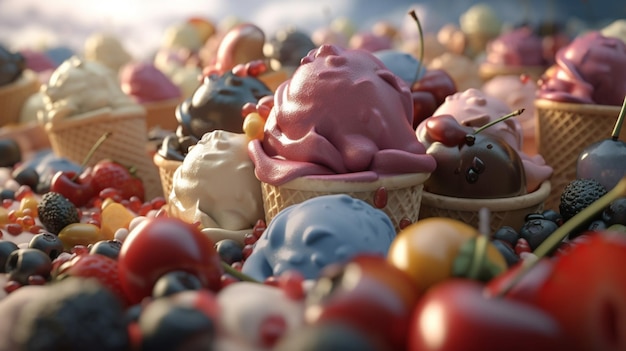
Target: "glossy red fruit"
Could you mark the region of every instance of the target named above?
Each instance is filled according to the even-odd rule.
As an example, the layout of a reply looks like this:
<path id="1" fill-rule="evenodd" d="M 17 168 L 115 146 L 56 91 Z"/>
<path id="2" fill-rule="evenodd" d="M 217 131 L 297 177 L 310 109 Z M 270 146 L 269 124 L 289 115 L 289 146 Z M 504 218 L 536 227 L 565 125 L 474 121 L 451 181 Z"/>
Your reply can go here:
<path id="1" fill-rule="evenodd" d="M 118 257 L 119 270 L 122 287 L 133 303 L 138 303 L 145 297 L 150 296 L 155 283 L 164 274 L 171 271 L 177 270 L 190 272 L 198 277 L 204 288 L 214 291 L 220 290 L 222 270 L 219 256 L 215 250 L 213 241 L 203 234 L 197 227 L 176 218 L 159 217 L 146 219 L 131 230 L 123 244 Z"/>
<path id="2" fill-rule="evenodd" d="M 425 126 L 428 138 L 432 141 L 436 141 L 448 146 L 458 146 L 464 144 L 467 135 L 472 133 L 472 128 L 460 125 L 457 119 L 450 115 L 439 115 L 437 116 L 433 116 L 427 119 Z"/>
<path id="3" fill-rule="evenodd" d="M 438 69 L 430 69 L 425 72 L 423 77 L 411 87 L 411 91 L 426 91 L 430 93 L 434 96 L 437 106 L 442 104 L 447 96 L 452 95 L 458 91 L 455 83 L 451 76 L 444 70 Z"/>
<path id="4" fill-rule="evenodd" d="M 477 281 L 454 279 L 436 285 L 423 296 L 415 309 L 409 333 L 409 351 L 525 351 L 529 350 L 540 351 L 571 350 L 560 326 L 550 315 L 533 306 L 510 299 L 489 297 L 485 294 L 483 286 Z"/>
<path id="5" fill-rule="evenodd" d="M 92 182 L 94 190 L 98 193 L 104 189 L 109 188 L 113 188 L 119 190 L 123 199 L 129 199 L 134 196 L 136 196 L 142 201 L 144 201 L 145 195 L 144 187 L 141 179 L 137 177 L 129 171 L 129 169 L 118 163 L 108 160 L 101 160 L 93 167 L 92 174 Z"/>
<path id="6" fill-rule="evenodd" d="M 609 232 L 591 236 L 585 241 L 574 245 L 568 253 L 559 257 L 555 264 L 553 274 L 538 291 L 536 305 L 553 315 L 563 326 L 565 330 L 575 343 L 581 346 L 580 350 L 601 350 L 605 351 L 626 350 L 626 268 L 626 238 L 622 234 Z"/>
<path id="7" fill-rule="evenodd" d="M 323 274 L 309 294 L 308 305 L 306 311 L 306 321 L 311 324 L 340 323 L 354 327 L 370 336 L 377 341 L 393 350 L 405 350 L 411 313 L 419 298 L 420 292 L 408 274 L 392 265 L 384 257 L 369 255 L 361 255 L 356 257 L 343 267 L 329 267 Z"/>
<path id="8" fill-rule="evenodd" d="M 98 254 L 82 254 L 74 257 L 68 261 L 61 264 L 57 273 L 57 277 L 61 279 L 68 276 L 97 279 L 102 285 L 112 291 L 120 300 L 124 304 L 128 303 L 128 299 L 122 289 L 118 273 L 118 262 L 110 257 Z"/>
<path id="9" fill-rule="evenodd" d="M 92 179 L 89 171 L 84 172 L 75 180 L 73 180 L 76 173 L 72 171 L 58 171 L 53 176 L 50 183 L 50 191 L 56 192 L 61 194 L 73 203 L 77 208 L 86 205 L 97 193 L 94 189 L 91 183 Z"/>
<path id="10" fill-rule="evenodd" d="M 517 301 L 533 304 L 536 299 L 539 290 L 546 280 L 550 278 L 554 269 L 554 260 L 547 258 L 540 260 L 537 264 L 524 274 L 518 281 L 514 282 L 522 267 L 523 261 L 519 262 L 503 273 L 489 281 L 485 288 L 488 293 L 492 296 L 498 296 L 502 295 L 508 299 L 513 299 Z M 503 292 L 506 288 L 506 293 Z"/>

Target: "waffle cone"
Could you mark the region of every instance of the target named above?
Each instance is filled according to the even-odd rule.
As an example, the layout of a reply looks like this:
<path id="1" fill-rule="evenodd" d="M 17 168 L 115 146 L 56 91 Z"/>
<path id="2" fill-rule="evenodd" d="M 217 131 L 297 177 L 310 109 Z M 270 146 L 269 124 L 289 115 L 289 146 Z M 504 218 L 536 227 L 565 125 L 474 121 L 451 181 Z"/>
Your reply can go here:
<path id="1" fill-rule="evenodd" d="M 539 98 L 535 103 L 535 109 L 537 144 L 538 152 L 554 170 L 551 180 L 553 190 L 546 202 L 546 208 L 557 210 L 560 203 L 560 196 L 567 184 L 576 178 L 576 166 L 579 155 L 586 147 L 596 142 L 610 137 L 612 131 L 620 111 L 620 106 L 614 106 L 555 102 Z M 626 128 L 621 128 L 620 139 L 626 141 Z"/>
<path id="2" fill-rule="evenodd" d="M 9 124 L 15 124 L 19 122 L 21 110 L 27 99 L 38 91 L 40 84 L 36 74 L 30 70 L 25 70 L 17 81 L 4 86 L 0 87 L 0 105 L 1 109 L 0 118 L 0 127 Z"/>
<path id="3" fill-rule="evenodd" d="M 158 127 L 164 130 L 174 131 L 178 126 L 178 122 L 175 116 L 175 111 L 182 99 L 177 98 L 168 100 L 155 102 L 145 103 L 141 105 L 146 109 L 146 122 L 148 130 Z"/>
<path id="4" fill-rule="evenodd" d="M 172 160 L 166 159 L 157 153 L 156 152 L 153 158 L 154 163 L 158 168 L 160 178 L 164 196 L 166 200 L 168 199 L 172 189 L 174 173 L 182 163 L 182 161 Z"/>
<path id="5" fill-rule="evenodd" d="M 488 208 L 491 214 L 490 219 L 490 228 L 492 233 L 502 226 L 510 226 L 516 230 L 520 229 L 524 223 L 527 214 L 541 212 L 544 207 L 544 203 L 551 191 L 551 186 L 550 181 L 544 181 L 538 189 L 532 193 L 509 198 L 489 199 L 481 199 L 459 198 L 439 195 L 431 193 L 425 191 L 422 198 L 422 204 L 420 212 L 420 219 L 432 217 L 443 217 L 457 219 L 478 229 L 479 221 L 478 211 L 482 208 Z"/>
<path id="6" fill-rule="evenodd" d="M 318 179 L 307 177 L 298 178 L 282 185 L 278 186 L 262 183 L 262 191 L 266 223 L 268 223 L 284 208 L 318 196 L 333 194 L 346 194 L 365 201 L 376 208 L 375 199 L 378 189 L 385 188 L 387 195 L 387 203 L 382 209 L 390 218 L 398 232 L 401 228 L 400 223 L 407 220 L 411 223 L 417 221 L 419 214 L 424 182 L 431 174 L 425 173 L 417 173 L 385 177 L 373 182 L 355 182 Z"/>
<path id="7" fill-rule="evenodd" d="M 531 80 L 537 81 L 545 71 L 547 67 L 541 66 L 512 66 L 498 65 L 486 63 L 480 64 L 479 73 L 482 80 L 486 81 L 491 79 L 497 76 L 508 75 L 512 75 L 519 76 L 523 74 L 529 76 Z"/>
<path id="8" fill-rule="evenodd" d="M 132 109 L 119 113 L 111 113 L 111 109 L 106 108 L 86 114 L 55 122 L 50 122 L 45 125 L 53 151 L 58 155 L 77 163 L 82 163 L 90 149 L 104 133 L 111 131 L 111 135 L 95 152 L 87 165 L 93 165 L 103 159 L 110 159 L 128 167 L 134 166 L 137 171 L 137 176 L 141 178 L 144 185 L 146 200 L 163 195 L 161 184 L 158 171 L 146 149 L 148 139 L 145 118 L 145 112 L 143 108 Z"/>

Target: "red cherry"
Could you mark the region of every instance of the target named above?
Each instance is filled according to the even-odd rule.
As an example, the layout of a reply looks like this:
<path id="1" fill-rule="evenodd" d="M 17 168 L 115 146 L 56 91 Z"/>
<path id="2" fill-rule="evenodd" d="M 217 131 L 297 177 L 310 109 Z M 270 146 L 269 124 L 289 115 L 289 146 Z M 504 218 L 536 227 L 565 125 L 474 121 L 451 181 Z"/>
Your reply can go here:
<path id="1" fill-rule="evenodd" d="M 439 115 L 437 116 L 433 116 L 426 119 L 425 126 L 428 137 L 433 141 L 440 142 L 447 146 L 457 146 L 465 143 L 466 135 L 472 132 L 472 129 L 461 125 L 452 115 Z"/>
<path id="2" fill-rule="evenodd" d="M 205 288 L 215 291 L 220 290 L 222 270 L 219 256 L 214 248 L 214 243 L 196 227 L 176 218 L 160 217 L 158 218 L 149 218 L 143 221 L 132 230 L 124 242 L 118 258 L 119 266 L 119 274 L 122 287 L 132 303 L 138 303 L 144 298 L 151 295 L 154 284 L 163 274 L 175 270 L 187 271 L 197 276 Z"/>
<path id="3" fill-rule="evenodd" d="M 455 279 L 440 283 L 429 290 L 422 298 L 415 309 L 409 334 L 409 351 L 456 351 L 501 350 L 513 351 L 532 350 L 542 351 L 565 350 L 572 350 L 565 335 L 556 321 L 549 315 L 536 307 L 514 300 L 490 297 L 485 293 L 482 285 L 476 281 Z"/>

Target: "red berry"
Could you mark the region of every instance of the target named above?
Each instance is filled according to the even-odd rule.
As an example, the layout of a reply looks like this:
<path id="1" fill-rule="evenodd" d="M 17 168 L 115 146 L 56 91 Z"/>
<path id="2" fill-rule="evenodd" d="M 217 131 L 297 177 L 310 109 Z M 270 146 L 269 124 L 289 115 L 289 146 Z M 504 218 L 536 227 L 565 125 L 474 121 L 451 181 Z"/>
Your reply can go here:
<path id="1" fill-rule="evenodd" d="M 156 197 L 150 201 L 150 203 L 152 207 L 152 209 L 156 210 L 160 210 L 166 203 L 166 201 L 164 197 Z"/>
<path id="2" fill-rule="evenodd" d="M 527 240 L 523 238 L 519 238 L 515 246 L 515 252 L 518 256 L 525 252 L 530 253 L 532 252 L 529 244 Z"/>
<path id="3" fill-rule="evenodd" d="M 16 236 L 22 233 L 23 229 L 21 225 L 17 223 L 10 223 L 6 225 L 6 229 L 9 234 Z"/>
<path id="4" fill-rule="evenodd" d="M 246 233 L 244 236 L 244 244 L 247 245 L 253 245 L 257 240 L 258 239 L 254 234 L 250 233 Z"/>
<path id="5" fill-rule="evenodd" d="M 33 192 L 29 185 L 21 185 L 15 193 L 15 198 L 20 201 L 27 196 L 32 196 L 33 194 Z"/>
<path id="6" fill-rule="evenodd" d="M 28 284 L 31 285 L 42 285 L 46 284 L 47 281 L 46 280 L 43 276 L 39 275 L 32 275 L 28 277 Z"/>
<path id="7" fill-rule="evenodd" d="M 253 245 L 245 245 L 243 249 L 242 248 L 242 253 L 244 260 L 248 258 L 251 254 L 253 250 Z"/>
<path id="8" fill-rule="evenodd" d="M 3 199 L 2 202 L 2 206 L 5 208 L 9 208 L 13 204 L 13 200 L 11 199 Z"/>
<path id="9" fill-rule="evenodd" d="M 4 289 L 7 294 L 9 294 L 20 288 L 22 285 L 18 282 L 14 280 L 10 280 L 5 284 Z"/>

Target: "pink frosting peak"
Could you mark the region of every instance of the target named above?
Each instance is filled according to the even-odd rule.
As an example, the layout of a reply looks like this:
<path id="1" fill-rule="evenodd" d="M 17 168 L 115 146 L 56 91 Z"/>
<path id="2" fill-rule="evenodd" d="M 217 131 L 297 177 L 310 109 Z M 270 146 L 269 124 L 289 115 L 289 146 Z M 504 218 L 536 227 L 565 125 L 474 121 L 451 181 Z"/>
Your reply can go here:
<path id="1" fill-rule="evenodd" d="M 527 27 L 521 27 L 503 34 L 498 37 L 489 43 L 486 49 L 487 54 L 486 59 L 488 63 L 506 66 L 541 66 L 545 64 L 543 53 L 543 45 L 542 40 L 539 36 L 535 35 L 531 29 Z"/>
<path id="2" fill-rule="evenodd" d="M 412 127 L 413 113 L 411 94 L 408 86 L 386 68 L 381 61 L 367 51 L 359 50 L 346 50 L 330 45 L 322 45 L 305 56 L 291 79 L 280 85 L 276 92 L 274 105 L 266 122 L 264 139 L 249 142 L 249 154 L 255 164 L 256 175 L 263 182 L 278 185 L 301 176 L 312 176 L 352 181 L 372 181 L 383 175 L 432 172 L 436 165 L 434 158 L 425 153 L 425 148 L 418 140 Z"/>
<path id="3" fill-rule="evenodd" d="M 144 62 L 133 62 L 123 66 L 120 72 L 121 89 L 128 95 L 134 98 L 137 103 L 145 103 L 169 100 L 171 99 L 180 98 L 182 94 L 180 88 L 173 83 L 166 75 L 152 64 Z"/>
<path id="4" fill-rule="evenodd" d="M 538 97 L 559 102 L 568 102 L 607 105 L 621 105 L 626 94 L 626 44 L 618 38 L 606 37 L 599 32 L 593 31 L 575 39 L 567 46 L 559 50 L 556 55 L 555 65 L 548 70 L 540 82 Z"/>

